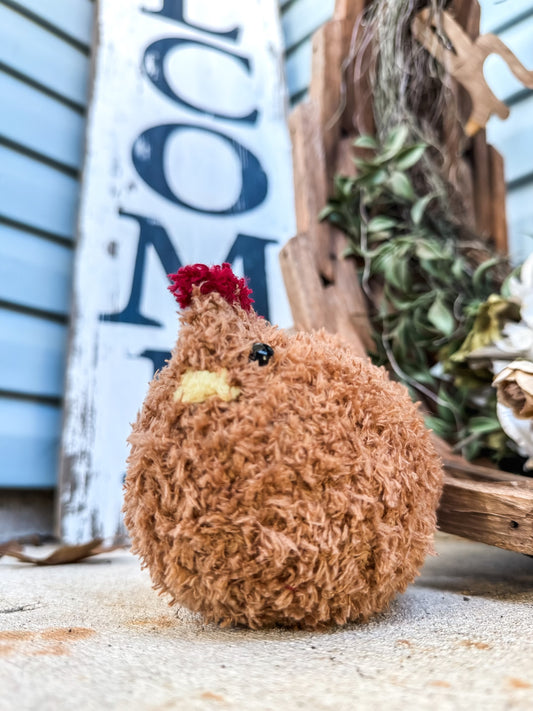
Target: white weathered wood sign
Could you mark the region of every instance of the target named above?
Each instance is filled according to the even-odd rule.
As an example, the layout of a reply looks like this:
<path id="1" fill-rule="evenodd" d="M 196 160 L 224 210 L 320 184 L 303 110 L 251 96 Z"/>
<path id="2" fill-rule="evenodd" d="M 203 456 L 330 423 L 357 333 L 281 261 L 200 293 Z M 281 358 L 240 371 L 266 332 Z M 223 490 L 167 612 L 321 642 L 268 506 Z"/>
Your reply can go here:
<path id="1" fill-rule="evenodd" d="M 291 321 L 278 262 L 279 247 L 295 232 L 290 144 L 286 123 L 281 41 L 277 0 L 98 0 L 98 39 L 83 180 L 74 286 L 73 325 L 67 377 L 59 499 L 62 537 L 74 543 L 96 535 L 120 540 L 123 536 L 121 509 L 128 433 L 154 371 L 162 366 L 177 337 L 176 304 L 167 290 L 167 275 L 183 264 L 231 262 L 236 272 L 249 276 L 257 311 L 283 326 Z"/>

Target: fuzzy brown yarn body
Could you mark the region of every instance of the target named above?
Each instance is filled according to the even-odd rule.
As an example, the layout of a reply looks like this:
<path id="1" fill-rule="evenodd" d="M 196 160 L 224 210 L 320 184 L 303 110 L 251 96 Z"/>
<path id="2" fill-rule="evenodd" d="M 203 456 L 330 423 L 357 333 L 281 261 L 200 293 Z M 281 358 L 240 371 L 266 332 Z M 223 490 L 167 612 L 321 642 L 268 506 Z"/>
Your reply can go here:
<path id="1" fill-rule="evenodd" d="M 414 579 L 431 545 L 442 476 L 440 464 L 419 414 L 402 387 L 390 381 L 385 372 L 358 358 L 326 332 L 288 334 L 256 316 L 228 303 L 217 293 L 201 296 L 197 292 L 190 308 L 183 311 L 178 343 L 168 364 L 153 381 L 130 438 L 131 451 L 125 489 L 125 519 L 135 550 L 149 569 L 156 589 L 170 594 L 172 600 L 204 615 L 206 620 L 259 627 L 277 624 L 307 627 L 365 619 L 383 608 Z M 241 389 L 238 397 L 228 403 L 214 396 L 197 403 L 182 403 L 173 396 L 186 371 L 207 370 L 215 373 L 226 368 L 230 384 Z M 268 343 L 275 352 L 264 367 L 249 359 L 252 343 Z"/>

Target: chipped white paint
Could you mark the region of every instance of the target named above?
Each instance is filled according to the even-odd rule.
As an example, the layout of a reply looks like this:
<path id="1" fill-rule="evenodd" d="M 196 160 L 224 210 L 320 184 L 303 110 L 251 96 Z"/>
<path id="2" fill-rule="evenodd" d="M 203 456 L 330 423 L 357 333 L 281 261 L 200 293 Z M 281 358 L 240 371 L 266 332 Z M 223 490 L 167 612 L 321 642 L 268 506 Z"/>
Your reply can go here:
<path id="1" fill-rule="evenodd" d="M 72 543 L 98 535 L 108 538 L 121 538 L 122 483 L 127 453 L 126 439 L 153 373 L 153 363 L 174 345 L 177 331 L 176 305 L 167 290 L 166 273 L 188 262 L 218 263 L 230 257 L 236 272 L 252 271 L 252 288 L 273 322 L 288 325 L 290 317 L 277 259 L 280 246 L 295 233 L 290 146 L 286 122 L 282 64 L 282 49 L 276 0 L 164 0 L 100 0 L 98 4 L 98 39 L 93 92 L 89 118 L 75 271 L 73 325 L 67 378 L 60 492 L 61 534 Z"/>

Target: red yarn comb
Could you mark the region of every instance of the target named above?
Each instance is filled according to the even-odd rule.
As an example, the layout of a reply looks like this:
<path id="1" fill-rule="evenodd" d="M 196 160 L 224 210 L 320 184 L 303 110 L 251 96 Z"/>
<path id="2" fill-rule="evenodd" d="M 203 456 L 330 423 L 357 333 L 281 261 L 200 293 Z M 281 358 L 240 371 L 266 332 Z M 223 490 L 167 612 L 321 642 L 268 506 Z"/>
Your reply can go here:
<path id="1" fill-rule="evenodd" d="M 205 294 L 217 292 L 230 304 L 238 304 L 246 311 L 251 311 L 253 301 L 250 297 L 252 292 L 244 278 L 238 278 L 233 272 L 229 263 L 209 267 L 204 264 L 187 265 L 180 268 L 177 273 L 168 275 L 173 284 L 168 287 L 182 309 L 191 305 L 193 286 L 200 286 L 200 293 Z"/>

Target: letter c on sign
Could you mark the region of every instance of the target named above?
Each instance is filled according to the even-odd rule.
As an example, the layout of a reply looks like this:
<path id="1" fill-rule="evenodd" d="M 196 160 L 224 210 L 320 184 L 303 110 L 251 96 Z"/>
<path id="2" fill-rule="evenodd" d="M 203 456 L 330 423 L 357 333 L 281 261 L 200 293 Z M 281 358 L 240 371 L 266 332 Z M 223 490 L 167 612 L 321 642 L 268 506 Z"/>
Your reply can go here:
<path id="1" fill-rule="evenodd" d="M 218 131 L 191 124 L 165 124 L 149 128 L 139 135 L 132 146 L 132 158 L 135 169 L 141 178 L 156 192 L 173 203 L 193 211 L 205 214 L 221 215 L 233 215 L 248 212 L 263 203 L 268 191 L 268 179 L 258 159 L 247 149 L 235 140 Z M 196 207 L 184 201 L 170 189 L 164 171 L 164 154 L 166 143 L 170 134 L 186 129 L 210 134 L 217 137 L 231 147 L 238 157 L 241 168 L 242 189 L 234 204 L 224 210 L 210 210 Z"/>
<path id="2" fill-rule="evenodd" d="M 190 110 L 220 118 L 254 124 L 258 116 L 257 109 L 244 116 L 230 116 L 193 105 L 175 92 L 170 85 L 165 74 L 165 60 L 170 50 L 189 46 L 202 48 L 220 53 L 238 62 L 249 74 L 250 70 L 250 63 L 249 59 L 214 45 L 194 39 L 172 37 L 157 40 L 149 45 L 144 52 L 143 61 L 143 66 L 147 76 L 156 88 L 176 103 Z"/>

